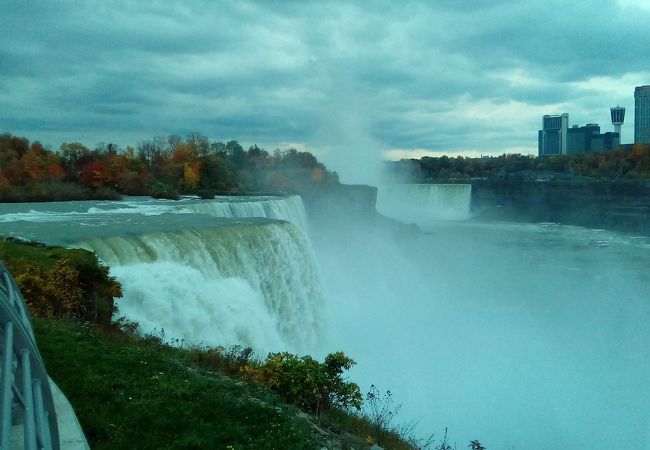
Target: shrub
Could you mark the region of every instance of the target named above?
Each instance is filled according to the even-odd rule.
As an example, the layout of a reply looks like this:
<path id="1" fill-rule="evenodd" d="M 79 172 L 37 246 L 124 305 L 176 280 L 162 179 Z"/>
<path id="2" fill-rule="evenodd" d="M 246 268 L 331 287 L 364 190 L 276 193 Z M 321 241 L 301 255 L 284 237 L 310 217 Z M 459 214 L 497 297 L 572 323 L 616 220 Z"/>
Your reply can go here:
<path id="1" fill-rule="evenodd" d="M 164 199 L 179 200 L 181 197 L 178 191 L 172 187 L 166 184 L 162 183 L 156 183 L 151 189 L 150 196 L 157 199 Z"/>
<path id="2" fill-rule="evenodd" d="M 202 199 L 214 199 L 216 193 L 214 190 L 210 189 L 201 189 L 196 191 L 196 194 Z"/>
<path id="3" fill-rule="evenodd" d="M 90 322 L 109 325 L 115 311 L 114 298 L 122 296 L 121 285 L 110 275 L 107 267 L 98 262 L 95 254 L 86 250 L 49 247 L 38 243 L 24 242 L 9 238 L 0 238 L 0 256 L 15 279 L 32 313 L 47 317 L 73 317 Z"/>
<path id="4" fill-rule="evenodd" d="M 29 265 L 27 271 L 16 276 L 16 281 L 21 290 L 31 311 L 37 315 L 49 317 L 80 316 L 83 300 L 83 291 L 79 284 L 79 271 L 70 265 L 69 261 L 61 258 L 50 270 L 44 270 L 35 265 Z"/>
<path id="5" fill-rule="evenodd" d="M 234 345 L 227 348 L 223 346 L 191 349 L 190 351 L 199 367 L 212 371 L 220 372 L 232 377 L 240 376 L 251 363 L 251 358 L 253 354 L 253 350 L 249 347 L 243 347 L 239 345 Z"/>
<path id="6" fill-rule="evenodd" d="M 247 366 L 245 369 L 250 377 L 280 394 L 285 400 L 302 408 L 314 414 L 320 418 L 322 413 L 329 410 L 333 407 L 361 409 L 362 398 L 358 385 L 346 381 L 342 376 L 343 372 L 349 369 L 356 363 L 341 352 L 331 354 L 326 357 L 324 363 L 320 363 L 309 356 L 299 357 L 286 353 L 270 353 L 266 360 L 258 367 Z"/>

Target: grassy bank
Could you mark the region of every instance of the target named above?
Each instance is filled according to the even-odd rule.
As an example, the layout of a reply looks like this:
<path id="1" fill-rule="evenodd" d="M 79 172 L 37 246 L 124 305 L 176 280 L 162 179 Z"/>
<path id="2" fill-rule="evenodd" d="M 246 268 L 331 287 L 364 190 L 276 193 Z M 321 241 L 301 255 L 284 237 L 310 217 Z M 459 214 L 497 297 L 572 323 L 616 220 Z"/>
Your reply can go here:
<path id="1" fill-rule="evenodd" d="M 322 417 L 320 423 L 316 417 L 301 412 L 282 397 L 260 384 L 241 381 L 242 368 L 247 364 L 259 366 L 259 362 L 244 361 L 241 350 L 181 348 L 167 345 L 157 336 L 138 336 L 115 327 L 110 329 L 67 319 L 34 318 L 33 323 L 38 345 L 49 374 L 67 396 L 75 411 L 92 449 L 234 449 L 366 449 L 377 440 L 377 424 L 354 413 L 334 408 Z M 380 430 L 383 449 L 410 450 L 420 448 L 417 443 L 395 431 Z"/>
<path id="2" fill-rule="evenodd" d="M 277 396 L 254 385 L 238 382 L 222 375 L 204 371 L 191 362 L 192 352 L 166 346 L 157 337 L 142 338 L 65 320 L 34 319 L 34 325 L 39 347 L 50 375 L 66 394 L 76 412 L 92 449 L 205 449 L 209 448 L 258 449 L 314 449 L 317 445 L 310 433 L 307 421 L 296 417 L 296 409 L 283 404 Z"/>

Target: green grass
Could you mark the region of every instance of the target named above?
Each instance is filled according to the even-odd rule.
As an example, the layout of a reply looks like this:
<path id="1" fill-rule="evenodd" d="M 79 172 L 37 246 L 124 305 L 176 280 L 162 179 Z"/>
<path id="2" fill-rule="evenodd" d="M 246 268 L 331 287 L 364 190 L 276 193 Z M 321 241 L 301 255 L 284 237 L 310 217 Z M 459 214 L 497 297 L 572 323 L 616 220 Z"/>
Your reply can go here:
<path id="1" fill-rule="evenodd" d="M 62 258 L 67 258 L 77 260 L 83 260 L 87 264 L 96 263 L 96 258 L 93 253 L 82 249 L 69 249 L 58 247 L 47 246 L 39 243 L 23 241 L 8 237 L 0 237 L 0 258 L 4 259 L 6 263 L 12 266 L 12 273 L 14 274 L 30 264 L 36 265 L 42 268 L 51 268 L 55 262 Z"/>
<path id="2" fill-rule="evenodd" d="M 308 423 L 295 417 L 295 408 L 284 406 L 276 396 L 253 385 L 235 381 L 222 375 L 207 372 L 192 365 L 190 352 L 163 345 L 157 338 L 140 338 L 64 320 L 33 319 L 38 344 L 49 374 L 64 392 L 73 406 L 91 447 L 97 449 L 310 449 L 319 448 L 310 433 Z"/>

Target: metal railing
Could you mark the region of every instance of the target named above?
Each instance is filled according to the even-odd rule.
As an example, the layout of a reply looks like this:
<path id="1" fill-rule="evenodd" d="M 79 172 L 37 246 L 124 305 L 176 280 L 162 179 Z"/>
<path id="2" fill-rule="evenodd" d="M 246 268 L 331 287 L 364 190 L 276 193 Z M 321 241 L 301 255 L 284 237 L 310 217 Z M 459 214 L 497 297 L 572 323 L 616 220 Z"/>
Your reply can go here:
<path id="1" fill-rule="evenodd" d="M 0 422 L 0 449 L 23 448 L 27 450 L 60 450 L 56 413 L 50 389 L 49 380 L 40 355 L 36 346 L 30 318 L 25 302 L 10 273 L 0 260 Z M 22 439 L 19 437 L 22 429 Z"/>

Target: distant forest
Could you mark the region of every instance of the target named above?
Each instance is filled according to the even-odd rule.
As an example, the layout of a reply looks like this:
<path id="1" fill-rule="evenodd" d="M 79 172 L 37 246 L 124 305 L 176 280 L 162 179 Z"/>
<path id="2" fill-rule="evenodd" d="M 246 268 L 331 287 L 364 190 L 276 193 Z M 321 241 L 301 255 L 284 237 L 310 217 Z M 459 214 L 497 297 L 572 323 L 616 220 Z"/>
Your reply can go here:
<path id="1" fill-rule="evenodd" d="M 557 156 L 542 158 L 517 154 L 506 154 L 496 157 L 466 158 L 462 157 L 424 157 L 420 159 L 405 159 L 384 164 L 383 182 L 406 182 L 429 183 L 464 182 L 477 180 L 506 181 L 520 182 L 531 181 L 571 180 L 650 180 L 650 145 L 636 144 L 629 149 L 624 148 L 602 153 L 587 153 L 569 156 Z"/>
<path id="2" fill-rule="evenodd" d="M 192 133 L 183 138 L 174 134 L 165 138 L 157 137 L 123 149 L 113 144 L 98 144 L 93 150 L 77 142 L 61 144 L 59 151 L 48 150 L 39 142 L 31 142 L 26 138 L 6 134 L 0 135 L 0 201 L 38 201 L 84 199 L 115 199 L 123 195 L 150 195 L 155 197 L 178 198 L 182 194 L 193 194 L 208 198 L 218 194 L 298 192 L 308 185 L 338 183 L 338 174 L 329 171 L 310 152 L 300 152 L 294 149 L 275 150 L 272 154 L 256 145 L 246 150 L 236 141 L 212 142 L 200 133 Z"/>

